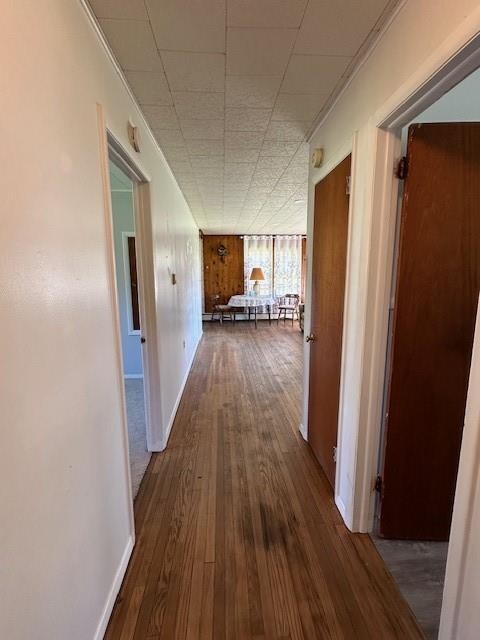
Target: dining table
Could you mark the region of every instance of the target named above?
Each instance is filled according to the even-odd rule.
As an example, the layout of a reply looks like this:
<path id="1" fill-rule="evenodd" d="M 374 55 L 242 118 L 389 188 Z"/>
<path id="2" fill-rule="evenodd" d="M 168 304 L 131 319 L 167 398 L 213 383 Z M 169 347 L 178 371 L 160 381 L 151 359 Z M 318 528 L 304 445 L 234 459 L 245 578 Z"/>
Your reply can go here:
<path id="1" fill-rule="evenodd" d="M 271 324 L 271 316 L 273 308 L 276 303 L 276 298 L 268 295 L 257 295 L 253 294 L 240 294 L 231 296 L 228 302 L 228 305 L 235 308 L 246 308 L 248 315 L 248 320 L 251 320 L 252 312 L 255 324 L 255 328 L 257 328 L 257 311 L 264 312 L 265 310 L 268 314 L 269 324 Z"/>

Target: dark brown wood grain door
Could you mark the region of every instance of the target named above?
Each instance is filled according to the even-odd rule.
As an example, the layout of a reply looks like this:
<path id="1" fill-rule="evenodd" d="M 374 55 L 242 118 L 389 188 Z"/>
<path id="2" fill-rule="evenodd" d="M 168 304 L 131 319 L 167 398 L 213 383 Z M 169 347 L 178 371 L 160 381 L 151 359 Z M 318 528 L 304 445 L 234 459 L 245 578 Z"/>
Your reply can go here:
<path id="1" fill-rule="evenodd" d="M 312 303 L 311 332 L 313 339 L 310 350 L 308 442 L 333 487 L 335 482 L 335 468 L 334 449 L 337 443 L 337 433 L 339 402 L 344 302 L 347 252 L 349 197 L 347 193 L 347 182 L 350 176 L 351 156 L 348 157 L 316 185 L 315 193 L 312 273 Z"/>
<path id="2" fill-rule="evenodd" d="M 480 123 L 414 124 L 409 128 L 407 160 L 408 167 L 403 200 L 392 348 L 392 361 L 385 444 L 380 523 L 380 534 L 390 538 L 447 540 L 449 535 L 464 418 L 467 389 L 480 280 Z"/>
<path id="3" fill-rule="evenodd" d="M 128 253 L 129 261 L 130 283 L 131 292 L 132 314 L 132 325 L 134 330 L 140 330 L 140 316 L 139 309 L 138 288 L 138 284 L 136 260 L 136 242 L 134 236 L 128 236 Z"/>

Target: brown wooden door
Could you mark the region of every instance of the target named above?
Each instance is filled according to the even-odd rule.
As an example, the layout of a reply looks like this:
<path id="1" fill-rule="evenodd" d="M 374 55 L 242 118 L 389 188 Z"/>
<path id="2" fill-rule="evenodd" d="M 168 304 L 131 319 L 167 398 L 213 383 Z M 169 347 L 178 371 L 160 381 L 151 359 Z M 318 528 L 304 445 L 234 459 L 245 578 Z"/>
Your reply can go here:
<path id="1" fill-rule="evenodd" d="M 134 236 L 128 236 L 128 251 L 129 261 L 130 283 L 131 292 L 132 314 L 132 328 L 135 330 L 140 330 L 140 315 L 139 310 L 138 285 L 136 259 L 136 242 Z"/>
<path id="2" fill-rule="evenodd" d="M 408 169 L 403 200 L 394 324 L 391 378 L 389 395 L 380 521 L 380 533 L 386 537 L 416 539 L 447 540 L 449 535 L 464 418 L 466 397 L 480 279 L 480 123 L 450 123 L 446 124 L 418 124 L 410 127 L 408 138 Z"/>
<path id="3" fill-rule="evenodd" d="M 316 185 L 315 192 L 312 273 L 312 306 L 311 331 L 315 339 L 311 342 L 310 359 L 308 441 L 333 487 L 335 482 L 335 470 L 334 449 L 337 443 L 337 433 L 339 401 L 344 301 L 347 251 L 349 198 L 347 194 L 347 181 L 350 175 L 351 156 L 348 157 Z"/>

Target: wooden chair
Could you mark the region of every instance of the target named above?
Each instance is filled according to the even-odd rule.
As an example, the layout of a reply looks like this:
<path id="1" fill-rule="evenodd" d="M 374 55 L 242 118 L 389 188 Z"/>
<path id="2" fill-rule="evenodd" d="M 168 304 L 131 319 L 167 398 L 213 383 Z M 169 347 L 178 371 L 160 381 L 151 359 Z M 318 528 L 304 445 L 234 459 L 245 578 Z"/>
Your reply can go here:
<path id="1" fill-rule="evenodd" d="M 236 319 L 236 309 L 228 305 L 220 304 L 220 295 L 216 294 L 211 297 L 212 307 L 211 320 L 212 322 L 217 314 L 221 325 L 224 319 L 229 318 L 234 324 Z"/>
<path id="2" fill-rule="evenodd" d="M 279 299 L 277 325 L 283 313 L 284 325 L 287 318 L 287 314 L 291 314 L 291 321 L 293 326 L 295 317 L 299 319 L 298 307 L 299 307 L 300 296 L 297 294 L 287 294 Z"/>

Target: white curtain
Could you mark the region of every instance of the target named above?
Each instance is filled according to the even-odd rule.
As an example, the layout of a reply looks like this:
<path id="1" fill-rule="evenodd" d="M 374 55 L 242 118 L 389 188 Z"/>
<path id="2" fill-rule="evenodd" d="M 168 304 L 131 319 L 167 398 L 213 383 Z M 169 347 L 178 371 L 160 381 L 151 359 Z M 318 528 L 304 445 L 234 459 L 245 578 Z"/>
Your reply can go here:
<path id="1" fill-rule="evenodd" d="M 302 255 L 302 236 L 298 235 L 290 236 L 275 236 L 274 263 L 274 292 L 275 296 L 283 296 L 290 293 L 301 295 L 301 277 Z"/>
<path id="2" fill-rule="evenodd" d="M 245 292 L 251 292 L 254 284 L 250 279 L 250 275 L 253 268 L 257 267 L 261 268 L 265 277 L 265 281 L 259 281 L 260 291 L 260 295 L 272 295 L 273 291 L 273 236 L 244 236 L 244 264 L 245 286 Z"/>

